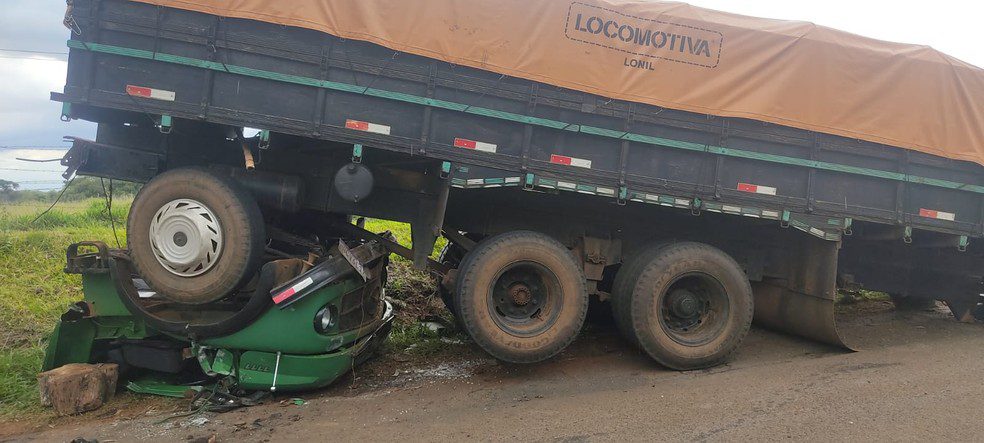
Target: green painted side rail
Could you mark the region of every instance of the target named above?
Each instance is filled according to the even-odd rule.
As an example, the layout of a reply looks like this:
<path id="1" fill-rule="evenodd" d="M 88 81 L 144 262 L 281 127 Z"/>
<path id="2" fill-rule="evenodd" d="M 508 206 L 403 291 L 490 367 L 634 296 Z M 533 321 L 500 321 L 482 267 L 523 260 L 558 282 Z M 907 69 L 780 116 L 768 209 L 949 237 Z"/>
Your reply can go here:
<path id="1" fill-rule="evenodd" d="M 325 80 L 287 74 L 162 53 L 116 46 L 68 40 L 69 48 L 157 61 L 300 85 L 352 93 L 427 106 L 537 126 L 653 145 L 663 147 L 722 155 L 723 156 L 805 167 L 842 173 L 873 177 L 904 182 L 984 194 L 984 186 L 975 185 L 911 175 L 900 173 L 833 163 L 688 142 L 559 121 L 479 107 L 443 100 Z"/>

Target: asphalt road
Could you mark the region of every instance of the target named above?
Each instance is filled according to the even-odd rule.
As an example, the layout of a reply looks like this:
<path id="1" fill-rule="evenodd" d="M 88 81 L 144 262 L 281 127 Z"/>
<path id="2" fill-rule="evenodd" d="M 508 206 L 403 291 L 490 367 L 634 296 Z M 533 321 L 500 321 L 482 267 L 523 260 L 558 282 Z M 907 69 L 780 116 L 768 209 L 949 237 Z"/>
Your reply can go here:
<path id="1" fill-rule="evenodd" d="M 402 367 L 392 362 L 367 367 L 337 388 L 305 396 L 306 405 L 266 405 L 223 414 L 176 419 L 160 424 L 160 417 L 143 416 L 130 420 L 109 417 L 20 436 L 25 440 L 68 441 L 78 436 L 106 441 L 154 440 L 169 441 L 215 437 L 217 441 L 419 441 L 486 440 L 507 441 L 797 440 L 960 441 L 983 440 L 984 406 L 984 325 L 956 323 L 944 312 L 897 313 L 886 303 L 865 306 L 866 315 L 850 314 L 841 327 L 860 338 L 861 352 L 851 353 L 754 328 L 731 363 L 710 370 L 679 373 L 660 368 L 599 325 L 592 328 L 576 345 L 553 361 L 535 366 L 506 366 L 473 353 Z"/>

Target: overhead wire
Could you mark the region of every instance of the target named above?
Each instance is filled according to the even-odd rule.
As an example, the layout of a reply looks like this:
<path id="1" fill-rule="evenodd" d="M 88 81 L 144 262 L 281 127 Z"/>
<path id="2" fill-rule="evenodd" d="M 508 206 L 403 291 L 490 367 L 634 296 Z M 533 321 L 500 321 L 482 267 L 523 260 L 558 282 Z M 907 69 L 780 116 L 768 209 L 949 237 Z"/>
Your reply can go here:
<path id="1" fill-rule="evenodd" d="M 14 168 L 0 167 L 0 170 L 5 171 L 31 172 L 39 172 L 58 173 L 62 173 L 66 171 L 52 170 L 40 170 L 36 169 L 18 168 Z"/>
<path id="2" fill-rule="evenodd" d="M 33 159 L 21 158 L 17 157 L 19 158 L 15 158 L 15 160 L 27 162 L 42 163 L 55 162 L 63 160 L 61 159 L 63 158 L 43 159 Z"/>
<path id="3" fill-rule="evenodd" d="M 107 213 L 113 232 L 117 247 L 121 249 L 121 243 L 119 238 L 114 216 L 112 212 L 113 192 L 113 180 L 109 179 L 108 193 L 106 184 L 103 178 L 100 177 L 100 183 L 102 187 L 106 205 Z"/>
<path id="4" fill-rule="evenodd" d="M 25 53 L 32 54 L 55 55 L 68 55 L 68 53 L 66 52 L 44 51 L 40 50 L 18 49 L 12 48 L 0 48 L 0 52 L 8 52 Z"/>
<path id="5" fill-rule="evenodd" d="M 8 59 L 29 60 L 46 61 L 55 62 L 66 63 L 66 60 L 62 59 L 50 58 L 41 57 L 23 56 L 14 56 L 0 55 L 0 59 Z"/>
<path id="6" fill-rule="evenodd" d="M 27 149 L 38 150 L 66 150 L 69 148 L 67 147 L 48 145 L 0 145 L 0 150 L 23 150 Z"/>
<path id="7" fill-rule="evenodd" d="M 55 200 L 48 208 L 33 219 L 30 223 L 32 225 L 40 219 L 51 211 L 59 202 L 71 185 L 75 180 L 75 177 L 73 179 L 67 182 L 62 189 Z"/>

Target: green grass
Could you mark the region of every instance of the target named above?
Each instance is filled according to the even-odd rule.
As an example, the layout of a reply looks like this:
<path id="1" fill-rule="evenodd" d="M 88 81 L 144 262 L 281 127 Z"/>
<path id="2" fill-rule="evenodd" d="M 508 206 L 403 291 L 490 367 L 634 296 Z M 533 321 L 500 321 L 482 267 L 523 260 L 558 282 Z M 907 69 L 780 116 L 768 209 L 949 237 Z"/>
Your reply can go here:
<path id="1" fill-rule="evenodd" d="M 80 277 L 63 273 L 66 247 L 71 243 L 83 240 L 101 240 L 114 245 L 116 241 L 102 200 L 63 203 L 32 224 L 37 215 L 47 208 L 47 204 L 25 205 L 0 205 L 0 332 L 0 417 L 23 412 L 40 410 L 37 400 L 36 375 L 40 367 L 46 339 L 58 318 L 69 305 L 82 298 Z M 114 208 L 114 218 L 117 223 L 120 241 L 125 241 L 124 224 L 129 202 L 123 202 Z"/>
<path id="2" fill-rule="evenodd" d="M 402 353 L 423 357 L 434 355 L 448 348 L 448 343 L 441 341 L 441 337 L 435 332 L 422 325 L 420 321 L 426 318 L 440 317 L 446 325 L 454 325 L 452 315 L 444 308 L 443 303 L 436 292 L 437 282 L 434 277 L 426 272 L 413 269 L 410 261 L 393 254 L 389 268 L 388 279 L 386 287 L 387 295 L 407 303 L 407 309 L 398 313 L 393 329 L 385 345 L 388 352 Z M 410 228 L 409 224 L 380 220 L 367 220 L 366 229 L 375 232 L 390 231 L 404 247 L 412 247 Z M 438 238 L 431 256 L 435 259 L 447 243 L 446 238 Z"/>
<path id="3" fill-rule="evenodd" d="M 84 240 L 99 240 L 116 247 L 116 239 L 102 200 L 92 199 L 83 201 L 59 203 L 57 207 L 35 222 L 36 216 L 48 207 L 48 203 L 0 204 L 0 418 L 42 412 L 38 402 L 36 377 L 42 362 L 46 340 L 59 316 L 73 303 L 82 298 L 80 276 L 64 274 L 65 250 L 69 244 Z M 426 273 L 413 270 L 407 260 L 394 255 L 390 268 L 387 295 L 405 302 L 410 307 L 399 315 L 387 349 L 404 350 L 411 347 L 414 354 L 425 355 L 445 346 L 434 333 L 419 324 L 419 318 L 441 312 L 440 301 L 435 298 L 435 279 Z M 365 227 L 374 232 L 391 231 L 403 246 L 411 246 L 410 228 L 407 224 L 370 219 Z M 113 218 L 116 222 L 119 241 L 125 243 L 125 226 L 130 200 L 114 201 Z M 434 252 L 435 257 L 446 242 L 440 238 Z"/>

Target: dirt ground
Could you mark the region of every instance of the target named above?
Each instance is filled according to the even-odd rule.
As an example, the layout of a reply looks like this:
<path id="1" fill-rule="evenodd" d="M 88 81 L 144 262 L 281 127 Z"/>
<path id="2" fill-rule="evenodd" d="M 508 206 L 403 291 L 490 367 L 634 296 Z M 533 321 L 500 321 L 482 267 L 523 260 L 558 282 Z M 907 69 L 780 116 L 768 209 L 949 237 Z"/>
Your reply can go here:
<path id="1" fill-rule="evenodd" d="M 69 441 L 78 437 L 104 442 L 141 440 L 162 441 L 207 440 L 247 442 L 300 440 L 365 441 L 527 440 L 532 441 L 685 440 L 947 440 L 970 441 L 984 438 L 978 427 L 984 422 L 984 325 L 957 323 L 943 310 L 909 313 L 895 312 L 887 302 L 872 302 L 852 308 L 840 326 L 860 338 L 861 352 L 853 353 L 754 328 L 731 363 L 705 371 L 675 372 L 661 368 L 625 344 L 604 324 L 593 324 L 573 347 L 551 362 L 530 366 L 509 366 L 492 361 L 467 345 L 444 356 L 423 361 L 401 361 L 383 356 L 327 390 L 303 395 L 304 405 L 277 402 L 227 413 L 189 416 L 166 420 L 171 402 L 132 417 L 125 406 L 14 436 L 13 440 Z"/>

